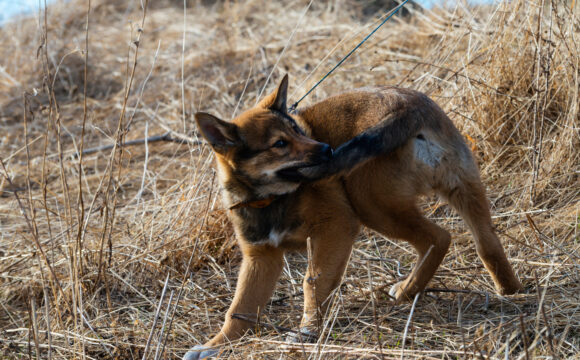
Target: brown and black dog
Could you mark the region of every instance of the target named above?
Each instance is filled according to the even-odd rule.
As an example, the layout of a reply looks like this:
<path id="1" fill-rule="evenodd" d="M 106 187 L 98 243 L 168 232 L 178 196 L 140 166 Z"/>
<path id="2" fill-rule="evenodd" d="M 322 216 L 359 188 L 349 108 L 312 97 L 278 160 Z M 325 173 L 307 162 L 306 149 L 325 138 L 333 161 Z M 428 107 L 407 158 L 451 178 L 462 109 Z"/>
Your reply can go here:
<path id="1" fill-rule="evenodd" d="M 312 256 L 305 278 L 304 285 L 304 313 L 301 326 L 305 333 L 314 333 L 317 314 L 324 313 L 327 296 L 339 285 L 361 223 L 389 237 L 408 241 L 418 252 L 418 261 L 408 277 L 390 290 L 397 300 L 408 300 L 424 289 L 445 256 L 450 243 L 450 234 L 423 216 L 417 206 L 417 196 L 434 192 L 446 200 L 463 218 L 473 234 L 477 251 L 500 294 L 516 293 L 521 287 L 493 230 L 488 203 L 476 164 L 460 133 L 442 110 L 424 94 L 410 90 L 391 87 L 362 88 L 335 96 L 291 114 L 286 111 L 287 81 L 285 76 L 276 91 L 231 122 L 226 122 L 206 113 L 195 114 L 199 130 L 215 152 L 220 183 L 243 257 L 234 299 L 226 315 L 225 323 L 219 333 L 203 346 L 197 346 L 185 355 L 186 360 L 201 359 L 215 355 L 220 345 L 238 338 L 251 326 L 251 322 L 234 318 L 232 314 L 244 314 L 246 318 L 254 319 L 270 298 L 283 266 L 284 251 L 305 249 L 308 237 L 311 241 Z"/>

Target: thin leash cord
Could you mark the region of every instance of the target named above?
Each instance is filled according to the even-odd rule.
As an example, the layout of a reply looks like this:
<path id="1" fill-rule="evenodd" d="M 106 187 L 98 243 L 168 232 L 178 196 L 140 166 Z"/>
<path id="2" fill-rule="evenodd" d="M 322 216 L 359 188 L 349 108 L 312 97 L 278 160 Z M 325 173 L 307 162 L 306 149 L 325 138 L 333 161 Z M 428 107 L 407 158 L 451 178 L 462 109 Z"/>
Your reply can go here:
<path id="1" fill-rule="evenodd" d="M 355 47 L 345 56 L 327 73 L 315 84 L 312 88 L 290 107 L 288 111 L 292 113 L 296 110 L 299 103 L 305 98 L 320 84 L 328 77 L 339 67 L 360 47 L 377 31 L 393 16 L 410 0 L 405 0 L 400 4 L 392 11 L 390 15 L 385 18 L 374 30 L 370 33 Z"/>

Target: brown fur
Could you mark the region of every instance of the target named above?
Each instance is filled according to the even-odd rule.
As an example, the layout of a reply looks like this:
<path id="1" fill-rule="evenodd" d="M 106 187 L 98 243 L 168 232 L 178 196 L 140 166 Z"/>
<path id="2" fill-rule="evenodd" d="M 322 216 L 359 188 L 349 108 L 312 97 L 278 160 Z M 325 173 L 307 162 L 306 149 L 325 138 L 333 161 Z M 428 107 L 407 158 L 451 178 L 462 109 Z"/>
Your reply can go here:
<path id="1" fill-rule="evenodd" d="M 435 192 L 447 200 L 462 216 L 474 235 L 477 251 L 500 294 L 512 294 L 521 288 L 492 226 L 485 190 L 480 180 L 477 167 L 459 132 L 441 109 L 423 94 L 410 90 L 387 87 L 357 90 L 338 95 L 299 111 L 293 116 L 286 114 L 286 96 L 287 80 L 285 76 L 278 90 L 228 124 L 207 114 L 197 114 L 196 118 L 201 132 L 214 148 L 226 205 L 245 204 L 230 213 L 243 254 L 243 261 L 234 298 L 221 331 L 209 342 L 186 355 L 186 359 L 202 358 L 212 354 L 206 349 L 241 337 L 251 324 L 231 317 L 235 313 L 256 316 L 269 300 L 282 267 L 284 251 L 306 248 L 306 238 L 311 238 L 312 258 L 304 282 L 304 314 L 301 327 L 313 332 L 318 310 L 324 313 L 325 300 L 340 282 L 361 224 L 369 227 L 388 237 L 408 241 L 418 252 L 418 262 L 408 277 L 392 289 L 396 300 L 407 300 L 424 289 L 443 259 L 450 243 L 450 234 L 423 216 L 415 203 L 419 195 Z M 255 201 L 275 195 L 275 200 L 264 209 L 251 206 Z M 326 144 L 337 149 L 332 156 Z M 316 278 L 315 285 L 307 279 Z"/>

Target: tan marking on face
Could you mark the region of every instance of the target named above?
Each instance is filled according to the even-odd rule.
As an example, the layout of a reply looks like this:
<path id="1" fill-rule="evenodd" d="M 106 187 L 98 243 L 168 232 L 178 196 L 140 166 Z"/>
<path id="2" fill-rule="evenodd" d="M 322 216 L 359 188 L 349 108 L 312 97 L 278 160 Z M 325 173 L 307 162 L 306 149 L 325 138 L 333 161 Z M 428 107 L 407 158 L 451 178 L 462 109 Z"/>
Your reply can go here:
<path id="1" fill-rule="evenodd" d="M 240 136 L 251 152 L 256 152 L 252 156 L 234 165 L 239 167 L 241 171 L 253 178 L 259 178 L 280 182 L 276 177 L 276 172 L 282 169 L 294 166 L 298 166 L 314 161 L 319 154 L 321 143 L 311 139 L 295 130 L 296 124 L 282 115 L 263 108 L 254 108 L 244 113 L 232 121 L 238 126 Z M 286 142 L 287 146 L 275 147 L 275 143 L 280 140 Z M 281 184 L 277 184 L 278 187 L 282 186 Z M 292 186 L 292 191 L 296 186 Z"/>

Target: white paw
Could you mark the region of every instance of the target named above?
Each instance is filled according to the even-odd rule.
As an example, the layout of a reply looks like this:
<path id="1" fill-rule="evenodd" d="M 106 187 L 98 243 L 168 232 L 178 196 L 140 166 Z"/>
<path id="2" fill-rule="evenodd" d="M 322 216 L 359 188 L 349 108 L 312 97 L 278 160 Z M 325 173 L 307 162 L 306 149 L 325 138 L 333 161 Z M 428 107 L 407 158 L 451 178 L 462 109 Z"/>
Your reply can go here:
<path id="1" fill-rule="evenodd" d="M 287 342 L 296 343 L 314 343 L 318 340 L 318 335 L 314 332 L 310 331 L 305 327 L 304 327 L 300 329 L 300 333 L 292 333 L 286 336 L 286 340 Z"/>
<path id="2" fill-rule="evenodd" d="M 397 293 L 399 289 L 400 289 L 403 283 L 402 281 L 397 283 L 396 283 L 390 288 L 388 293 L 391 297 L 396 299 L 397 297 Z"/>
<path id="3" fill-rule="evenodd" d="M 183 360 L 195 360 L 208 359 L 212 357 L 217 354 L 218 354 L 218 349 L 216 348 L 212 348 L 201 345 L 196 345 L 189 351 L 184 355 Z"/>

